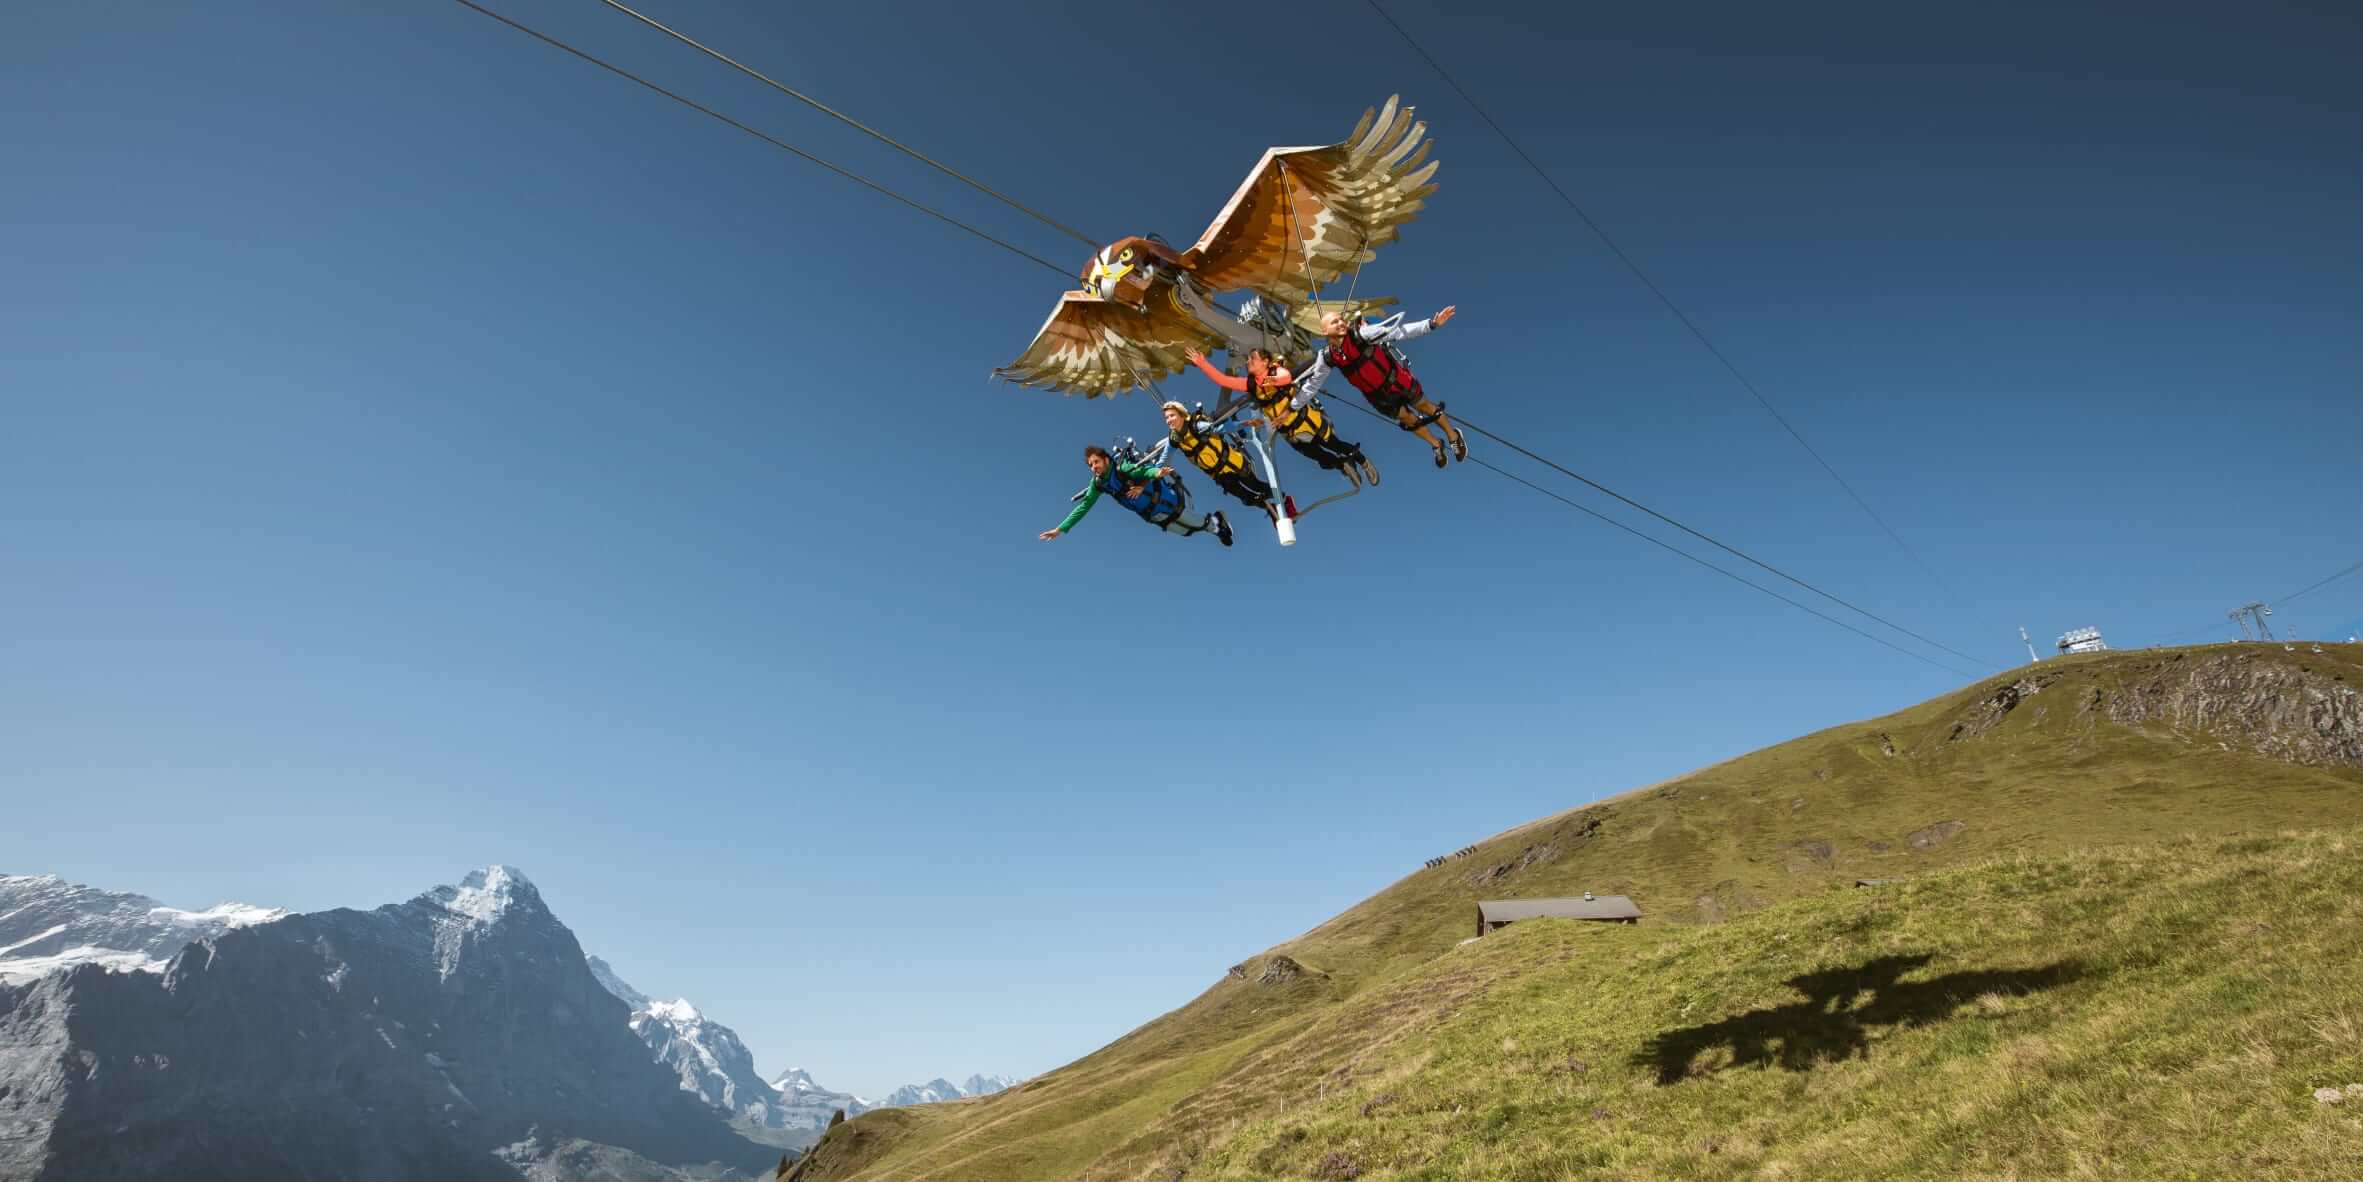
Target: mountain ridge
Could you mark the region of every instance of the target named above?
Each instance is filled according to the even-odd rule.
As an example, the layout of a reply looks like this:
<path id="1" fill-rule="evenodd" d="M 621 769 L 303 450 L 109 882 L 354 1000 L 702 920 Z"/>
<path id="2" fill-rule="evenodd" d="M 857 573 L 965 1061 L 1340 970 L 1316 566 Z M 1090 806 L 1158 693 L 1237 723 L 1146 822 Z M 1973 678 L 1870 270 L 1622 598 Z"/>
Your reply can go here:
<path id="1" fill-rule="evenodd" d="M 92 962 L 119 970 L 161 972 L 172 955 L 191 942 L 239 927 L 271 922 L 291 912 L 228 901 L 197 912 L 170 907 L 144 895 L 98 888 L 46 875 L 0 875 L 0 983 L 26 983 L 53 970 Z"/>
<path id="2" fill-rule="evenodd" d="M 769 1165 L 778 1151 L 744 1140 L 648 1057 L 626 1024 L 626 1008 L 594 979 L 578 944 L 522 874 L 494 865 L 396 904 L 288 915 L 187 944 L 158 973 L 118 972 L 87 963 L 0 989 L 0 1153 L 0 1176 L 48 1180 L 183 1177 L 513 1178 L 565 1155 L 598 1160 L 609 1178 L 665 1182 Z"/>
<path id="3" fill-rule="evenodd" d="M 1400 983 L 1430 977 L 1473 932 L 1476 899 L 1561 896 L 1586 890 L 1634 896 L 1645 909 L 1644 927 L 1713 928 L 1871 879 L 1917 878 L 2001 856 L 2161 842 L 2189 832 L 2220 834 L 2352 824 L 2363 768 L 2363 648 L 2330 645 L 2319 654 L 2269 644 L 2073 656 L 2005 672 L 1892 714 L 1829 728 L 1647 787 L 1596 799 L 1509 829 L 1396 881 L 1360 903 L 1234 966 L 1197 998 L 1013 1093 L 972 1103 L 864 1115 L 831 1132 L 795 1169 L 799 1182 L 958 1176 L 965 1180 L 1195 1176 L 1192 1163 L 1216 1156 L 1228 1129 L 1256 1117 L 1250 1098 L 1283 1072 L 1291 1040 Z M 1276 1177 L 1231 1163 L 1224 1177 Z M 1430 987 L 1460 997 L 1464 987 L 1440 982 Z"/>

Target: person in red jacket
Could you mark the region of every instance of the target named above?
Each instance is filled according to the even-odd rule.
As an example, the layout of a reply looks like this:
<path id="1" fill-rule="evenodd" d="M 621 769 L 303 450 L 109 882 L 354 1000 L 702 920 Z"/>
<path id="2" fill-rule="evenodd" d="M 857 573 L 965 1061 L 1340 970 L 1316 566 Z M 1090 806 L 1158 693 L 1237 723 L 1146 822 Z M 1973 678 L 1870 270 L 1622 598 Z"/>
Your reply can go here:
<path id="1" fill-rule="evenodd" d="M 1325 411 L 1310 396 L 1296 389 L 1294 377 L 1275 355 L 1259 347 L 1248 351 L 1244 378 L 1219 371 L 1196 349 L 1187 350 L 1185 355 L 1210 380 L 1225 390 L 1248 394 L 1258 412 L 1292 448 L 1325 470 L 1340 471 L 1357 487 L 1365 479 L 1375 485 L 1379 479 L 1375 468 L 1357 445 L 1340 439 Z"/>
<path id="2" fill-rule="evenodd" d="M 1316 395 L 1331 370 L 1341 371 L 1377 412 L 1395 419 L 1403 429 L 1417 434 L 1432 447 L 1437 467 L 1447 466 L 1447 441 L 1453 458 L 1466 459 L 1465 439 L 1444 415 L 1441 405 L 1431 401 L 1392 344 L 1414 339 L 1451 321 L 1457 309 L 1449 305 L 1427 320 L 1402 324 L 1399 317 L 1350 325 L 1345 316 L 1334 311 L 1323 316 L 1323 331 L 1328 342 L 1298 381 L 1300 396 Z M 1441 425 L 1446 439 L 1441 442 L 1428 431 L 1428 424 Z"/>

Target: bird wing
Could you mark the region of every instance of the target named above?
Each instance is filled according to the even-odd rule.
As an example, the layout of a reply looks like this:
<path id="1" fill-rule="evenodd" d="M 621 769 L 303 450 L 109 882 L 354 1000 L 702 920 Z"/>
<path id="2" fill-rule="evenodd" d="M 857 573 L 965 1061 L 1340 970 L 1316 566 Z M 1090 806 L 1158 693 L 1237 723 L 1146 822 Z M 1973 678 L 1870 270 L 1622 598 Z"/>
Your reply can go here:
<path id="1" fill-rule="evenodd" d="M 1380 309 L 1395 306 L 1399 303 L 1396 297 L 1359 297 L 1349 301 L 1333 297 L 1326 299 L 1326 308 L 1308 304 L 1293 308 L 1290 315 L 1291 322 L 1317 340 L 1322 336 L 1321 320 L 1324 312 L 1335 311 L 1345 317 L 1349 323 L 1378 314 Z"/>
<path id="2" fill-rule="evenodd" d="M 1392 95 L 1381 109 L 1366 112 L 1346 141 L 1326 146 L 1268 149 L 1199 241 L 1183 257 L 1183 265 L 1207 291 L 1249 290 L 1294 306 L 1309 300 L 1315 290 L 1373 258 L 1375 248 L 1395 240 L 1403 224 L 1413 219 L 1434 189 L 1435 162 L 1424 162 L 1432 143 L 1407 109 Z"/>
<path id="3" fill-rule="evenodd" d="M 1025 352 L 994 375 L 1027 387 L 1040 386 L 1096 397 L 1126 392 L 1177 372 L 1188 364 L 1183 351 L 1193 347 L 1203 350 L 1222 349 L 1224 342 L 1174 305 L 1167 290 L 1154 291 L 1141 310 L 1082 291 L 1066 292 Z"/>

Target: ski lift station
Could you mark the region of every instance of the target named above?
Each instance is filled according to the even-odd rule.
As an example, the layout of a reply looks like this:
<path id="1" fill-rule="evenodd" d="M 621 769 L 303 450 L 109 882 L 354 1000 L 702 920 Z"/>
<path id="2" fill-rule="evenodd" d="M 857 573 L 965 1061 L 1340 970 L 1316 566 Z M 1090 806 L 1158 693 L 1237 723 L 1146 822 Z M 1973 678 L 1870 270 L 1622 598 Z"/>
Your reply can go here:
<path id="1" fill-rule="evenodd" d="M 2098 628 L 2088 627 L 2070 631 L 2061 635 L 2056 643 L 2060 655 L 2105 651 L 2107 647 Z"/>
<path id="2" fill-rule="evenodd" d="M 1587 892 L 1579 898 L 1554 898 L 1482 901 L 1478 903 L 1477 935 L 1481 936 L 1517 921 L 1541 918 L 1560 918 L 1633 924 L 1638 922 L 1642 913 L 1629 897 L 1621 895 L 1599 896 Z"/>

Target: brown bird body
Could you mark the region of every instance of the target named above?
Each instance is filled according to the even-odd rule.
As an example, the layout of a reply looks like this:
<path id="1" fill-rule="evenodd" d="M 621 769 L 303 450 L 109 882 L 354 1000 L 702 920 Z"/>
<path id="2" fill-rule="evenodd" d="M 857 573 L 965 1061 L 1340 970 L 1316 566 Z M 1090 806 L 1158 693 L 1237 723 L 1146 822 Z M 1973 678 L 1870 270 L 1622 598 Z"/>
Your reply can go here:
<path id="1" fill-rule="evenodd" d="M 1305 333 L 1317 332 L 1318 310 L 1308 306 L 1319 290 L 1371 259 L 1377 247 L 1393 241 L 1435 189 L 1424 126 L 1391 96 L 1381 109 L 1367 110 L 1351 135 L 1337 145 L 1268 149 L 1195 245 L 1179 251 L 1151 237 L 1128 237 L 1103 248 L 1081 269 L 1082 289 L 1065 293 L 1026 352 L 995 374 L 1010 381 L 1096 397 L 1137 389 L 1186 367 L 1186 350 L 1241 349 L 1266 335 L 1215 308 L 1213 296 L 1241 290 L 1289 310 L 1289 322 Z M 1349 314 L 1395 302 L 1367 297 L 1341 308 Z"/>

